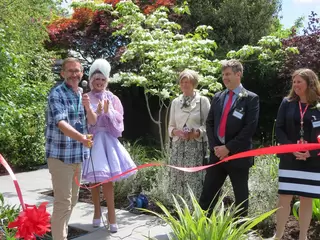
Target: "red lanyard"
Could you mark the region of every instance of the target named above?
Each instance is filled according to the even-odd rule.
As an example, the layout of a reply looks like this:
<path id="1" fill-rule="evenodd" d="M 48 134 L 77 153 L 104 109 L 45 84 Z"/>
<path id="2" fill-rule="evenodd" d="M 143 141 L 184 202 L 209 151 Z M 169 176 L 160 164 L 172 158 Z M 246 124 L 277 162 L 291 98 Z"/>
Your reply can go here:
<path id="1" fill-rule="evenodd" d="M 300 136 L 303 141 L 304 132 L 303 127 L 304 121 L 303 123 L 303 118 L 308 108 L 309 104 L 308 103 L 302 112 L 302 108 L 301 103 L 299 100 L 300 119 Z"/>

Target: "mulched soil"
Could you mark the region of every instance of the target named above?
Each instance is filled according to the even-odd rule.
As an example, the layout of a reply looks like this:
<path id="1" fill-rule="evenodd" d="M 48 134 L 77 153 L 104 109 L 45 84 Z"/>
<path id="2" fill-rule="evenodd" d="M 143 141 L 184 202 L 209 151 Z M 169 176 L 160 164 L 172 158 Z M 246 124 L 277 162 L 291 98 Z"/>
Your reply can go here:
<path id="1" fill-rule="evenodd" d="M 294 216 L 290 216 L 285 231 L 284 239 L 289 240 L 294 240 L 299 239 L 299 226 L 298 222 L 295 218 Z M 310 226 L 309 229 L 308 236 L 309 240 L 319 240 L 320 238 L 320 222 L 318 222 L 312 221 Z"/>
<path id="2" fill-rule="evenodd" d="M 68 234 L 67 239 L 70 240 L 84 235 L 88 233 L 88 231 L 87 231 L 73 227 L 69 226 L 68 229 Z M 51 232 L 50 232 L 46 234 L 47 236 L 41 238 L 37 237 L 36 240 L 52 240 Z"/>
<path id="3" fill-rule="evenodd" d="M 288 220 L 282 240 L 295 240 L 299 239 L 299 224 L 295 217 L 291 215 L 290 215 Z M 320 238 L 320 222 L 317 222 L 313 220 L 312 221 L 309 228 L 308 236 L 308 240 L 319 240 Z M 275 231 L 275 225 L 271 225 L 273 226 L 261 226 L 257 229 L 260 235 L 265 238 L 270 238 L 274 235 Z"/>
<path id="4" fill-rule="evenodd" d="M 82 236 L 88 233 L 88 231 L 87 231 L 73 227 L 68 226 L 68 234 L 67 238 L 71 240 L 72 239 Z M 52 240 L 51 232 L 49 232 L 43 237 L 36 237 L 36 240 Z M 3 232 L 0 231 L 0 240 L 5 240 L 6 238 Z"/>

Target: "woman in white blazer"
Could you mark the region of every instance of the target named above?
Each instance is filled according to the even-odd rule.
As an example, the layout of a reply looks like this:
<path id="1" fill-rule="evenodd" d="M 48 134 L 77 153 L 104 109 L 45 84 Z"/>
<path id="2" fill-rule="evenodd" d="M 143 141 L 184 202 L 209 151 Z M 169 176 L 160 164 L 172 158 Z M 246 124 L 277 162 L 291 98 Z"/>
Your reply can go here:
<path id="1" fill-rule="evenodd" d="M 178 81 L 182 94 L 173 100 L 170 111 L 169 125 L 168 129 L 170 138 L 172 136 L 172 145 L 170 159 L 170 164 L 184 167 L 199 166 L 203 164 L 203 160 L 207 149 L 207 138 L 206 134 L 205 123 L 210 107 L 210 103 L 208 98 L 201 96 L 196 90 L 198 83 L 199 76 L 195 71 L 187 69 L 180 73 Z M 187 185 L 189 185 L 198 200 L 202 190 L 202 185 L 203 175 L 201 172 L 193 173 L 186 173 L 173 169 L 170 172 L 170 191 L 172 194 L 181 196 L 190 203 L 190 199 Z"/>

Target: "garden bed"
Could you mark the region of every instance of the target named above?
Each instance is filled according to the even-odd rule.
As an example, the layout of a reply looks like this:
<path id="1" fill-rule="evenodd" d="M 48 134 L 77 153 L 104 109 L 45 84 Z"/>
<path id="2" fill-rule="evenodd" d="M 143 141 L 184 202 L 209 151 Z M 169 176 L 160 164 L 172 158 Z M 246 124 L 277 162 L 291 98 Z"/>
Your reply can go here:
<path id="1" fill-rule="evenodd" d="M 299 233 L 299 226 L 297 221 L 294 216 L 290 216 L 288 222 L 286 226 L 284 235 L 282 240 L 294 240 L 298 239 Z M 309 230 L 308 236 L 309 240 L 316 240 L 320 239 L 320 222 L 312 221 Z M 260 234 L 263 238 L 269 238 L 273 236 L 275 231 L 275 226 L 269 226 L 264 226 L 257 229 Z M 85 189 L 80 189 L 79 196 L 79 202 L 83 202 L 87 203 L 92 204 L 91 195 L 89 190 Z M 115 202 L 116 208 L 121 209 L 126 209 L 130 204 L 129 200 L 125 199 L 118 199 Z M 149 209 L 153 211 L 160 212 L 161 214 L 161 211 L 155 204 L 151 202 Z M 42 192 L 46 195 L 53 196 L 53 191 Z M 105 201 L 101 201 L 101 206 L 106 206 Z M 227 205 L 230 201 L 229 197 L 226 201 Z"/>
<path id="2" fill-rule="evenodd" d="M 298 222 L 294 216 L 290 215 L 288 220 L 282 240 L 295 240 L 299 239 L 299 226 Z M 317 222 L 312 220 L 312 221 L 309 228 L 308 235 L 308 240 L 316 240 L 320 239 L 320 222 Z M 267 225 L 269 226 L 263 225 L 265 226 L 258 225 L 258 228 L 256 229 L 263 238 L 270 238 L 275 234 L 276 228 L 275 224 L 273 225 Z"/>

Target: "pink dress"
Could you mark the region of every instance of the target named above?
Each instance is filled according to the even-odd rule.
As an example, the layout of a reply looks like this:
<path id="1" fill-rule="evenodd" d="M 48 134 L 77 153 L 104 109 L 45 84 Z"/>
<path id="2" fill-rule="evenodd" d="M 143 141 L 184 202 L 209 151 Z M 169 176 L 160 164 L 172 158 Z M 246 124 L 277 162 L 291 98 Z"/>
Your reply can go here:
<path id="1" fill-rule="evenodd" d="M 118 139 L 121 135 L 124 129 L 123 120 L 123 108 L 120 99 L 109 91 L 105 91 L 98 93 L 90 92 L 89 94 L 92 109 L 96 112 L 99 100 L 109 100 L 109 108 L 107 113 L 101 113 L 98 117 L 97 122 L 94 126 L 89 126 L 89 133 L 93 135 L 93 139 L 94 143 L 91 149 L 91 159 L 84 161 L 82 177 L 85 182 L 95 183 L 104 181 L 114 176 L 122 173 L 136 167 L 128 152 L 120 142 Z M 126 178 L 136 173 L 136 170 L 114 180 L 115 181 Z"/>

